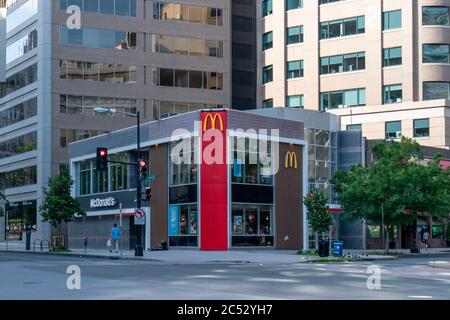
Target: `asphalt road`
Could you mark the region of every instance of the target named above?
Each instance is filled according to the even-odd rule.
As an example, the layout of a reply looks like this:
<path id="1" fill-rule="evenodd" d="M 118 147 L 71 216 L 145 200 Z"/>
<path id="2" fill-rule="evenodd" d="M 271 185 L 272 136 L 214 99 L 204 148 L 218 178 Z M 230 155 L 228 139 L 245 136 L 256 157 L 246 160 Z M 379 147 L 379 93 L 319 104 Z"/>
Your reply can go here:
<path id="1" fill-rule="evenodd" d="M 438 258 L 409 258 L 376 263 L 381 269 L 380 290 L 371 290 L 367 289 L 368 267 L 374 264 L 370 262 L 337 264 L 278 264 L 262 265 L 258 264 L 202 263 L 185 265 L 157 262 L 95 259 L 0 252 L 0 299 L 43 299 L 47 300 L 62 299 L 183 299 L 234 299 L 407 299 L 450 299 L 450 270 L 430 268 L 427 263 L 432 260 L 449 260 L 450 256 Z M 78 266 L 81 272 L 81 290 L 68 290 L 66 281 L 70 275 L 66 273 L 68 267 L 73 265 Z"/>

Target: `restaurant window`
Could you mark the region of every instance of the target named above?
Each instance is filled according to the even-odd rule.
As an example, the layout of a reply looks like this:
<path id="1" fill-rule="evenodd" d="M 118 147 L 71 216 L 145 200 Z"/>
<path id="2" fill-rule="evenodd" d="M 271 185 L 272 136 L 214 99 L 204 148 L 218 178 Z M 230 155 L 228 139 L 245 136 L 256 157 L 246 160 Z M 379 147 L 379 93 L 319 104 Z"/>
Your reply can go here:
<path id="1" fill-rule="evenodd" d="M 231 223 L 232 245 L 237 247 L 241 246 L 274 246 L 273 217 L 273 213 L 272 206 L 261 205 L 232 204 Z"/>
<path id="2" fill-rule="evenodd" d="M 197 204 L 184 204 L 182 205 L 170 205 L 168 213 L 169 239 L 169 245 L 173 247 L 198 247 L 198 213 Z"/>
<path id="3" fill-rule="evenodd" d="M 190 150 L 181 150 L 177 148 L 180 153 L 175 155 L 175 149 L 173 149 L 177 146 L 176 142 L 171 145 L 169 157 L 169 181 L 171 186 L 179 185 L 192 184 L 197 183 L 198 173 L 198 167 L 195 161 L 195 142 L 193 138 L 191 141 Z"/>
<path id="4" fill-rule="evenodd" d="M 234 137 L 232 151 L 233 161 L 231 168 L 232 182 L 235 183 L 250 184 L 273 185 L 272 164 L 271 160 L 272 152 L 271 141 L 261 139 L 261 140 L 250 139 L 241 137 Z"/>

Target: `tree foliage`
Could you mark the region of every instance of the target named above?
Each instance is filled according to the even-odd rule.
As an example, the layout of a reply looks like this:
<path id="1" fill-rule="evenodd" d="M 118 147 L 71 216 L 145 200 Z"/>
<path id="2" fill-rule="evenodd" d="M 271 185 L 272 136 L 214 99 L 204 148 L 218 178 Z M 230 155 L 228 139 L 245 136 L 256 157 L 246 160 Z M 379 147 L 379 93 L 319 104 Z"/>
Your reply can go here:
<path id="1" fill-rule="evenodd" d="M 317 189 L 312 189 L 308 194 L 303 200 L 305 205 L 307 209 L 307 216 L 308 222 L 310 226 L 314 232 L 323 233 L 329 232 L 330 228 L 333 224 L 333 220 L 331 215 L 328 210 L 327 199 L 326 195 L 321 191 Z"/>
<path id="2" fill-rule="evenodd" d="M 44 200 L 40 206 L 39 209 L 44 222 L 48 222 L 55 228 L 59 226 L 63 222 L 69 222 L 74 220 L 78 216 L 82 216 L 86 213 L 81 209 L 79 202 L 71 196 L 71 188 L 74 182 L 71 178 L 67 168 L 62 168 L 59 175 L 49 179 L 48 184 L 48 189 L 43 187 Z"/>
<path id="3" fill-rule="evenodd" d="M 354 166 L 347 172 L 337 172 L 333 180 L 338 199 L 350 220 L 354 220 L 362 218 L 374 223 L 381 223 L 381 210 L 384 209 L 384 221 L 388 232 L 395 226 L 410 226 L 419 214 L 441 218 L 448 217 L 450 210 L 450 170 L 443 170 L 440 166 L 440 155 L 430 161 L 425 161 L 419 145 L 413 139 L 403 138 L 401 142 L 381 141 L 375 144 L 372 150 L 374 161 L 368 167 Z"/>

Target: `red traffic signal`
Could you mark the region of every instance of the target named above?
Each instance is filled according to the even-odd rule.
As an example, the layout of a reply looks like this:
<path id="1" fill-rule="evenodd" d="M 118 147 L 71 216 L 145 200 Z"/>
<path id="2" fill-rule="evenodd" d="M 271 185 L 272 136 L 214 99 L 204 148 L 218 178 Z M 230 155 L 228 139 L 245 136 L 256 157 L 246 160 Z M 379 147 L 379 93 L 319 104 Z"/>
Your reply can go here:
<path id="1" fill-rule="evenodd" d="M 97 148 L 96 165 L 97 170 L 100 171 L 105 171 L 107 170 L 108 162 L 108 149 L 106 148 Z"/>
<path id="2" fill-rule="evenodd" d="M 140 160 L 139 163 L 139 168 L 142 178 L 145 178 L 147 174 L 147 169 L 148 171 L 147 167 L 148 165 L 146 160 Z"/>

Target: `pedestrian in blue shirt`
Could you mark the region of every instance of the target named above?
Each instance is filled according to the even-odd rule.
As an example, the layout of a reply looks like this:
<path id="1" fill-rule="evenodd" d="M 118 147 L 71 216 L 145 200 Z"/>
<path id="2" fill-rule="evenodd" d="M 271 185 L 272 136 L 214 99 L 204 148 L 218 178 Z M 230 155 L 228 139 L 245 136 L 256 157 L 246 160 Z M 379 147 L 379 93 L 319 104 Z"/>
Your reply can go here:
<path id="1" fill-rule="evenodd" d="M 113 247 L 115 244 L 116 252 L 117 253 L 118 253 L 119 243 L 121 232 L 120 228 L 116 225 L 118 224 L 114 224 L 114 225 L 111 232 L 111 238 Z M 110 252 L 112 252 L 111 248 L 110 250 L 109 248 Z"/>

